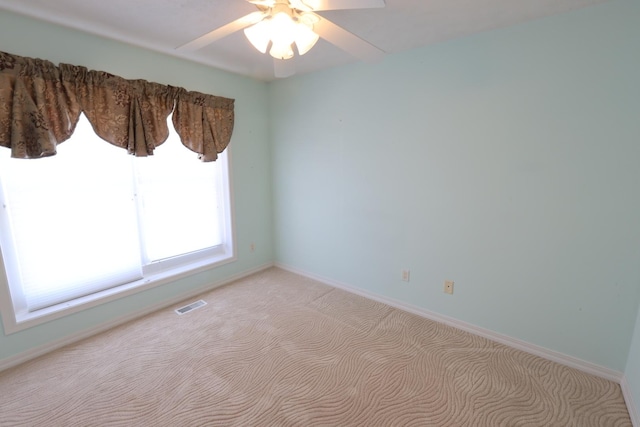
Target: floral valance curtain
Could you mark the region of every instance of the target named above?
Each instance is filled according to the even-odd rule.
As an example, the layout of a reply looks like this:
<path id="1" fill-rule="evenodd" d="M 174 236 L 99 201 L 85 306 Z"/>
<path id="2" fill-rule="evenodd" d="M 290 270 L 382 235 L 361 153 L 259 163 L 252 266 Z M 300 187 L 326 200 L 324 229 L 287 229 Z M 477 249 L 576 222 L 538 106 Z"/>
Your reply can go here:
<path id="1" fill-rule="evenodd" d="M 212 161 L 229 145 L 234 123 L 234 100 L 140 80 L 129 80 L 103 72 L 90 70 L 84 67 L 65 64 L 55 65 L 49 61 L 27 58 L 0 52 L 0 146 L 11 148 L 11 156 L 17 158 L 38 158 L 56 154 L 56 146 L 70 137 L 74 130 L 81 112 L 86 115 L 98 136 L 136 156 L 147 156 L 168 138 L 167 118 L 173 111 L 173 124 L 184 146 L 199 154 L 202 161 Z"/>

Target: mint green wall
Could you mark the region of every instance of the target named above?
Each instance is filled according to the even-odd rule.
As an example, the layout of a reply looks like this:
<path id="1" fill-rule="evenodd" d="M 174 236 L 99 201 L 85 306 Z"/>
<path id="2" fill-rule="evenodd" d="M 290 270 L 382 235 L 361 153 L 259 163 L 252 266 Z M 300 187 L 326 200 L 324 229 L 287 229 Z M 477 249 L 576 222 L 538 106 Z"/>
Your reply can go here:
<path id="1" fill-rule="evenodd" d="M 271 232 L 272 217 L 268 134 L 267 119 L 265 113 L 268 109 L 268 95 L 267 84 L 130 46 L 29 19 L 0 10 L 0 50 L 24 56 L 44 58 L 56 63 L 64 62 L 110 72 L 128 78 L 139 78 L 236 99 L 236 124 L 231 144 L 232 164 L 232 182 L 234 195 L 238 261 L 206 273 L 201 274 L 82 312 L 21 332 L 5 336 L 0 332 L 0 360 L 38 346 L 149 306 L 272 261 L 274 257 Z M 249 250 L 250 242 L 255 242 L 256 250 L 252 254 Z"/>
<path id="2" fill-rule="evenodd" d="M 359 64 L 279 81 L 270 85 L 276 260 L 284 265 L 393 298 L 609 368 L 624 372 L 640 296 L 640 138 L 640 54 L 640 1 L 621 0 L 433 46 L 388 56 L 378 65 Z M 455 280 L 454 296 L 442 292 L 444 279 Z M 411 283 L 400 282 L 400 269 L 411 268 Z"/>

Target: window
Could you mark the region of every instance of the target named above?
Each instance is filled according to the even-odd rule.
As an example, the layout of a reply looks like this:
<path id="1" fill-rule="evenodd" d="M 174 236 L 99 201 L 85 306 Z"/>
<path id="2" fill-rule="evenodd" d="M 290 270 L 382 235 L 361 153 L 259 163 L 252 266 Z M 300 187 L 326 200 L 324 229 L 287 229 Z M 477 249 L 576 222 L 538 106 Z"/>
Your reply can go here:
<path id="1" fill-rule="evenodd" d="M 0 150 L 0 245 L 14 320 L 16 325 L 72 307 L 95 303 L 100 299 L 150 286 L 162 280 L 217 265 L 233 258 L 230 200 L 226 151 L 214 162 L 198 162 L 195 154 L 181 144 L 172 126 L 170 138 L 149 157 L 132 157 L 98 138 L 83 115 L 73 136 L 58 147 L 58 155 L 37 160 L 9 159 L 9 150 Z M 3 305 L 3 321 L 7 327 L 7 318 Z"/>

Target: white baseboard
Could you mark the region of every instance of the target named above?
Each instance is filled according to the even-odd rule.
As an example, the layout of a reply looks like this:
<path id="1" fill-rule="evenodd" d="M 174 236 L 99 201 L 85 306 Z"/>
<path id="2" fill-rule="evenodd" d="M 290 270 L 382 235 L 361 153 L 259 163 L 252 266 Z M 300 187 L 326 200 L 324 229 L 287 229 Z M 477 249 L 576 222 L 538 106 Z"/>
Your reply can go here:
<path id="1" fill-rule="evenodd" d="M 640 427 L 640 413 L 637 406 L 636 406 L 633 394 L 625 377 L 623 377 L 620 384 L 625 401 L 632 423 L 633 427 Z"/>
<path id="2" fill-rule="evenodd" d="M 134 313 L 122 316 L 96 326 L 28 350 L 13 356 L 0 360 L 0 372 L 6 369 L 13 367 L 60 348 L 67 345 L 92 336 L 159 310 L 163 309 L 187 299 L 192 298 L 219 287 L 259 272 L 274 266 L 274 263 L 267 263 L 246 271 L 233 275 L 191 292 L 185 293 L 145 308 Z"/>
<path id="3" fill-rule="evenodd" d="M 275 266 L 282 269 L 323 283 L 336 288 L 365 297 L 437 322 L 445 324 L 508 346 L 584 372 L 620 384 L 623 378 L 623 373 L 593 363 L 511 337 L 447 316 L 397 300 L 390 298 L 310 273 L 276 262 Z"/>

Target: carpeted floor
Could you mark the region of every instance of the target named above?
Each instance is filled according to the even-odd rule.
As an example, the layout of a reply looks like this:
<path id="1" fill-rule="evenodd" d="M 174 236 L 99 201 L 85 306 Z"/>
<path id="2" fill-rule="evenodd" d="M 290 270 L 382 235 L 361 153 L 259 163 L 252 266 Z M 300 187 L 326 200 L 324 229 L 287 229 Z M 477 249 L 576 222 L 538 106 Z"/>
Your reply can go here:
<path id="1" fill-rule="evenodd" d="M 203 295 L 208 305 L 179 317 L 169 308 L 52 353 L 0 374 L 0 426 L 475 426 L 632 426 L 618 385 L 554 363 L 278 269 L 271 269 Z"/>

